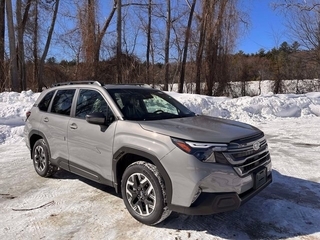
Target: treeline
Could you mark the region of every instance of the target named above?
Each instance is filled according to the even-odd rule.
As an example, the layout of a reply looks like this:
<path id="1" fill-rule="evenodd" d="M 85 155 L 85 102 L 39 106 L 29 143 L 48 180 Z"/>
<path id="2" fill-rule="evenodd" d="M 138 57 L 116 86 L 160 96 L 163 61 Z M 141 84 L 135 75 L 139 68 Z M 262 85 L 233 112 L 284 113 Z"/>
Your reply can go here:
<path id="1" fill-rule="evenodd" d="M 243 52 L 234 53 L 236 40 L 249 20 L 237 1 L 233 0 L 119 0 L 109 1 L 87 0 L 69 0 L 65 1 L 53 0 L 0 0 L 0 91 L 9 90 L 18 91 L 30 89 L 38 92 L 56 82 L 93 79 L 106 83 L 142 83 L 162 85 L 165 91 L 175 83 L 179 85 L 178 91 L 182 92 L 184 87 L 191 83 L 195 83 L 195 92 L 210 95 L 225 95 L 232 82 L 241 82 L 241 94 L 246 95 L 246 81 L 274 80 L 274 93 L 283 93 L 282 79 L 294 79 L 319 78 L 320 48 L 310 35 L 319 32 L 317 28 L 312 28 L 314 22 L 300 22 L 304 26 L 309 26 L 310 36 L 299 34 L 307 39 L 299 39 L 291 45 L 286 42 L 268 52 L 262 49 L 257 53 L 248 55 Z M 302 3 L 297 5 L 294 1 L 285 0 L 285 5 L 278 4 L 293 12 L 297 9 L 311 15 L 319 10 L 318 5 L 307 6 Z M 308 39 L 315 43 L 307 46 Z M 57 62 L 57 59 L 72 59 Z"/>
<path id="2" fill-rule="evenodd" d="M 242 97 L 251 94 L 247 89 L 247 84 L 251 81 L 274 80 L 273 93 L 286 93 L 283 80 L 297 80 L 295 93 L 303 93 L 306 89 L 299 89 L 299 81 L 306 79 L 317 79 L 320 74 L 320 69 L 318 64 L 313 58 L 313 53 L 305 50 L 299 50 L 299 44 L 296 42 L 290 45 L 284 41 L 279 48 L 274 48 L 268 52 L 262 49 L 258 52 L 253 54 L 247 54 L 240 52 L 228 56 L 230 63 L 226 71 L 226 76 L 225 85 L 221 93 L 217 93 L 218 87 L 217 83 L 212 87 L 213 95 L 226 95 L 230 94 L 230 89 L 234 82 L 240 82 L 241 92 Z M 68 61 L 64 60 L 58 62 L 53 56 L 46 61 L 44 75 L 44 86 L 49 87 L 54 83 L 67 81 L 88 80 L 88 73 L 90 73 L 87 63 L 79 63 L 75 60 Z M 121 64 L 123 83 L 146 83 L 164 86 L 165 67 L 163 63 L 158 63 L 149 66 L 152 70 L 151 74 L 153 81 L 146 82 L 147 63 L 136 56 L 130 55 L 122 55 Z M 97 74 L 95 80 L 108 84 L 116 83 L 115 77 L 117 73 L 117 59 L 115 57 L 98 62 L 97 69 Z M 185 70 L 184 92 L 191 91 L 195 92 L 196 62 L 189 61 Z M 180 68 L 179 63 L 169 63 L 169 70 L 170 81 L 168 86 L 170 90 L 174 84 L 178 84 L 180 79 L 178 72 Z M 320 80 L 317 84 L 312 86 L 307 90 L 320 91 Z M 206 94 L 206 84 L 201 84 L 200 94 Z M 28 84 L 32 90 L 37 84 L 30 81 Z M 32 79 L 32 62 L 29 68 L 30 79 Z M 205 77 L 203 74 L 201 78 L 201 83 L 205 83 Z"/>

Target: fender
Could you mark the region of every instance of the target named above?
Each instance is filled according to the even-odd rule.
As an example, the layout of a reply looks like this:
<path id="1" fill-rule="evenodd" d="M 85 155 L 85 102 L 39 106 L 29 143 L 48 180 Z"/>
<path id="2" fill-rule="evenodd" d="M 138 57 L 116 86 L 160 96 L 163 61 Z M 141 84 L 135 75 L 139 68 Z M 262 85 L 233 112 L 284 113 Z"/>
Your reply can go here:
<path id="1" fill-rule="evenodd" d="M 123 147 L 118 150 L 117 150 L 113 156 L 112 169 L 114 175 L 114 179 L 113 180 L 115 189 L 117 193 L 120 192 L 121 178 L 121 176 L 118 176 L 118 172 L 117 169 L 119 168 L 118 164 L 120 159 L 125 155 L 128 154 L 132 154 L 140 156 L 150 160 L 157 168 L 163 179 L 165 183 L 166 189 L 165 188 L 166 194 L 167 204 L 171 206 L 172 194 L 172 183 L 170 178 L 168 174 L 160 162 L 158 158 L 151 154 L 143 151 L 128 147 Z"/>
<path id="2" fill-rule="evenodd" d="M 46 138 L 44 134 L 41 132 L 37 130 L 31 130 L 28 136 L 30 147 L 30 156 L 32 160 L 32 155 L 33 145 L 35 144 L 31 144 L 31 138 L 36 135 L 41 137 L 36 138 L 38 139 L 37 140 L 41 138 L 45 141 L 48 147 L 48 151 L 50 160 L 53 165 L 60 167 L 68 171 L 70 171 L 69 168 L 69 164 L 67 159 L 60 159 L 62 158 L 55 159 L 51 158 L 51 152 L 50 147 Z"/>

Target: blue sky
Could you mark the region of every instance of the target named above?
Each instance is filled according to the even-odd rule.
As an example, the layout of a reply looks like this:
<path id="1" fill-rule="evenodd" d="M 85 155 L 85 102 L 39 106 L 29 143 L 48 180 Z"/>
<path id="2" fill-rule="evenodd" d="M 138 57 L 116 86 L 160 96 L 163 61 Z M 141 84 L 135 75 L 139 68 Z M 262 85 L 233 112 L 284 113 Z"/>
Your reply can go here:
<path id="1" fill-rule="evenodd" d="M 285 28 L 285 19 L 283 15 L 279 10 L 276 11 L 271 8 L 271 3 L 278 2 L 275 0 L 242 0 L 243 11 L 249 14 L 248 19 L 250 23 L 246 32 L 241 34 L 238 39 L 236 48 L 235 49 L 235 53 L 241 50 L 245 53 L 249 54 L 253 53 L 257 53 L 262 48 L 266 51 L 270 50 L 274 47 L 279 47 L 282 42 L 287 41 L 290 45 L 292 42 L 287 36 Z M 54 55 L 57 59 L 74 58 L 73 52 L 66 48 L 62 49 L 61 46 L 51 47 L 48 57 Z M 139 57 L 144 58 L 145 53 L 143 52 Z M 110 5 L 107 10 L 106 17 L 109 13 Z M 105 0 L 101 1 L 104 5 L 106 4 Z M 61 24 L 65 24 L 64 20 Z"/>
<path id="2" fill-rule="evenodd" d="M 285 19 L 283 15 L 279 10 L 273 10 L 270 4 L 276 0 L 252 0 L 247 7 L 250 8 L 249 12 L 250 24 L 249 28 L 245 34 L 239 39 L 237 48 L 236 49 L 236 53 L 240 50 L 246 53 L 254 53 L 258 52 L 262 48 L 266 50 L 266 51 L 270 50 L 274 47 L 278 47 L 282 42 L 286 41 L 291 45 L 291 41 L 286 37 Z"/>

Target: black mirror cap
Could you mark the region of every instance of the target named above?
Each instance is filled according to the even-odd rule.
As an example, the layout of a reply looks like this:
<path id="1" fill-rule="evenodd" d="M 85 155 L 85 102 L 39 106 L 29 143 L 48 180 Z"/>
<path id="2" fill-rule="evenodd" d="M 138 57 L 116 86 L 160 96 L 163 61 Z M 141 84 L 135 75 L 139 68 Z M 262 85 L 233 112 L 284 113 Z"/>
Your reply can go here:
<path id="1" fill-rule="evenodd" d="M 93 124 L 104 125 L 106 121 L 105 115 L 103 113 L 99 112 L 92 112 L 94 113 L 87 114 L 86 117 L 86 121 L 89 123 Z"/>

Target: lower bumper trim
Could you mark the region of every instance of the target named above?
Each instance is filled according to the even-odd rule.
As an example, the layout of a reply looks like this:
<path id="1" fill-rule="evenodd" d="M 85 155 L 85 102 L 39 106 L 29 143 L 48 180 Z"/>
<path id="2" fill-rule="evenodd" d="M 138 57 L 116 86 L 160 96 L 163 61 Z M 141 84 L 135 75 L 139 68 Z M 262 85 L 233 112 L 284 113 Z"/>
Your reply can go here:
<path id="1" fill-rule="evenodd" d="M 236 193 L 202 193 L 194 203 L 189 207 L 184 207 L 170 204 L 168 205 L 169 209 L 173 211 L 190 215 L 209 215 L 222 212 L 230 211 L 238 209 L 238 208 L 265 188 L 272 182 L 272 173 L 267 178 L 266 182 L 257 189 L 252 188 L 252 189 L 244 193 L 239 195 Z"/>

